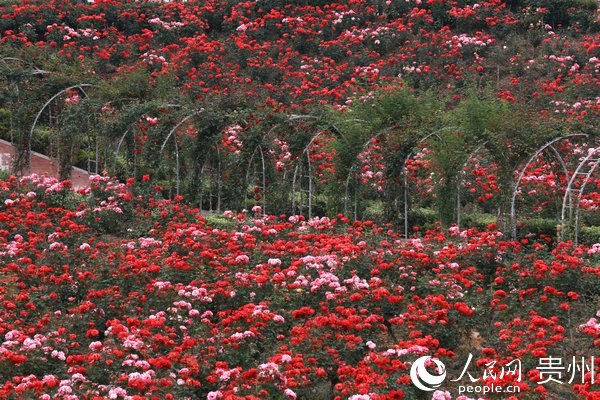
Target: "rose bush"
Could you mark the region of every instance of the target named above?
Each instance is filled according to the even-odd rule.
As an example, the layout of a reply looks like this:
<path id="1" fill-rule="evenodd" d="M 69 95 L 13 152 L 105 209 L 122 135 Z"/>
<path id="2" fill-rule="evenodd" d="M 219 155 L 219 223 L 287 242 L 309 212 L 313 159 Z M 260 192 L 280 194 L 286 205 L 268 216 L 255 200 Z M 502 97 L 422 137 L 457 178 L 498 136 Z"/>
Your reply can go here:
<path id="1" fill-rule="evenodd" d="M 227 213 L 231 228 L 212 227 L 202 215 L 179 200 L 155 200 L 150 186 L 115 183 L 106 177 L 93 176 L 90 188 L 74 192 L 66 184 L 35 176 L 2 182 L 0 219 L 2 260 L 0 377 L 2 397 L 47 399 L 104 398 L 210 398 L 370 398 L 374 399 L 415 398 L 421 393 L 411 384 L 408 372 L 413 361 L 421 355 L 432 355 L 446 362 L 449 373 L 460 373 L 460 363 L 470 351 L 477 366 L 495 359 L 499 367 L 517 358 L 523 361 L 522 398 L 554 396 L 558 387 L 538 384 L 538 358 L 563 354 L 590 357 L 597 347 L 598 245 L 574 247 L 568 242 L 551 249 L 546 241 L 533 238 L 510 242 L 500 232 L 452 229 L 426 232 L 422 237 L 406 240 L 395 230 L 366 221 L 351 222 L 343 216 L 332 219 Z M 594 398 L 594 387 L 589 380 L 561 389 L 584 398 Z M 467 338 L 476 330 L 485 342 L 478 344 Z"/>

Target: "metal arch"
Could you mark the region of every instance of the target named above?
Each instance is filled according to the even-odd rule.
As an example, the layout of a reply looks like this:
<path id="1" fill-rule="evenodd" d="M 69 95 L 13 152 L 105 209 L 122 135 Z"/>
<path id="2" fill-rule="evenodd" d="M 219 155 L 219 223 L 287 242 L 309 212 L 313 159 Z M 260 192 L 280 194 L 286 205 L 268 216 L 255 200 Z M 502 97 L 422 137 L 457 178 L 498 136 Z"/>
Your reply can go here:
<path id="1" fill-rule="evenodd" d="M 465 170 L 467 166 L 473 157 L 488 145 L 488 141 L 486 141 L 477 146 L 474 150 L 470 152 L 466 159 L 461 168 L 460 173 L 463 179 L 466 174 Z M 457 227 L 460 228 L 461 220 L 461 194 L 460 196 L 461 190 L 461 183 L 462 179 L 459 178 L 457 181 Z"/>
<path id="2" fill-rule="evenodd" d="M 569 175 L 568 169 L 567 167 L 563 157 L 560 154 L 556 148 L 552 145 L 551 144 L 548 148 L 550 149 L 559 163 L 562 168 L 563 172 L 567 178 Z"/>
<path id="3" fill-rule="evenodd" d="M 549 145 L 548 147 L 552 152 L 556 159 L 559 163 L 566 177 L 569 177 L 568 169 L 565 162 L 563 158 L 557 150 L 553 145 Z M 468 164 L 473 157 L 487 145 L 488 141 L 486 141 L 478 146 L 477 148 L 470 153 L 467 159 L 464 163 L 461 169 L 461 173 L 464 177 L 465 173 L 465 169 Z M 460 193 L 460 186 L 461 182 L 459 181 L 457 184 L 457 226 L 460 227 L 461 219 L 461 209 L 460 200 L 461 202 Z"/>
<path id="4" fill-rule="evenodd" d="M 220 151 L 218 142 L 217 141 L 215 148 L 216 148 L 217 160 L 217 212 L 220 213 L 221 207 L 222 184 L 221 162 L 221 153 Z"/>
<path id="5" fill-rule="evenodd" d="M 181 120 L 172 128 L 163 142 L 159 152 L 161 155 L 168 141 L 171 137 L 179 128 L 179 127 L 192 118 L 198 115 L 204 111 L 204 109 L 202 108 L 198 110 L 193 112 L 193 113 L 188 115 Z"/>
<path id="6" fill-rule="evenodd" d="M 249 184 L 249 181 L 250 169 L 254 160 L 254 156 L 255 156 L 259 146 L 261 144 L 257 145 L 252 153 L 248 163 L 248 165 L 246 169 L 245 183 L 244 200 L 244 208 L 246 204 L 248 199 L 247 193 L 247 189 Z"/>
<path id="7" fill-rule="evenodd" d="M 191 114 L 188 115 L 178 122 L 171 130 L 168 134 L 160 148 L 159 155 L 162 159 L 162 154 L 170 137 L 186 122 L 195 116 L 200 114 L 204 109 L 200 109 Z M 177 139 L 174 135 L 174 141 L 175 147 L 176 167 L 176 195 L 179 195 L 180 191 L 180 160 L 179 147 Z"/>
<path id="8" fill-rule="evenodd" d="M 317 135 L 313 136 L 306 147 L 302 151 L 299 158 L 301 160 L 305 153 L 307 154 L 308 168 L 308 219 L 312 218 L 312 174 L 310 154 L 306 153 L 308 148 L 313 142 L 317 136 L 318 136 L 323 132 L 319 132 Z M 296 179 L 298 175 L 298 169 L 300 165 L 299 162 L 294 169 L 294 174 L 292 178 L 292 214 L 296 208 Z M 307 114 L 297 115 L 299 114 L 292 114 L 288 116 L 286 123 L 298 120 L 306 119 L 319 120 L 319 118 L 313 115 Z M 277 128 L 283 124 L 279 123 L 269 130 L 263 138 L 263 140 L 267 138 Z M 263 165 L 263 173 L 264 171 L 264 163 Z M 263 164 L 264 162 L 264 156 L 263 158 Z"/>
<path id="9" fill-rule="evenodd" d="M 348 191 L 350 180 L 356 167 L 356 159 L 352 164 L 348 172 L 345 183 L 344 206 L 344 215 L 346 215 L 348 210 L 349 190 Z M 366 150 L 373 140 L 378 138 L 382 135 L 394 129 L 396 127 L 388 127 L 378 132 L 372 136 L 362 145 L 361 150 L 358 154 L 360 154 Z"/>
<path id="10" fill-rule="evenodd" d="M 540 154 L 547 148 L 557 142 L 570 139 L 577 137 L 588 137 L 588 134 L 571 134 L 573 135 L 562 136 L 554 139 L 548 142 L 543 145 L 530 157 L 525 165 L 520 172 L 517 180 L 514 185 L 511 200 L 511 212 L 510 216 L 511 224 L 511 231 L 513 240 L 516 239 L 516 227 L 517 223 L 516 218 L 516 198 L 519 186 L 526 171 L 530 164 L 535 161 Z"/>
<path id="11" fill-rule="evenodd" d="M 438 134 L 441 132 L 446 131 L 444 130 L 458 129 L 458 127 L 446 127 L 436 131 L 428 134 L 419 140 L 412 148 L 413 150 L 418 145 L 419 145 L 431 137 L 434 136 L 439 140 L 444 143 L 446 141 Z M 405 171 L 406 169 L 406 164 L 413 154 L 412 150 L 411 151 L 407 156 L 404 161 L 404 165 L 403 167 Z"/>
<path id="12" fill-rule="evenodd" d="M 574 236 L 574 244 L 578 245 L 579 217 L 580 202 L 586 186 L 591 176 L 600 164 L 600 147 L 596 147 L 590 151 L 586 157 L 579 163 L 568 184 L 563 200 L 561 215 L 561 230 L 560 237 L 561 241 L 564 241 L 566 206 L 567 208 L 567 201 L 571 210 L 570 215 L 569 222 L 572 222 L 572 208 L 575 207 Z M 573 189 L 573 185 L 578 175 L 585 175 L 582 185 L 577 189 Z M 569 193 L 575 190 L 578 192 L 577 197 L 573 205 L 573 196 Z M 586 172 L 580 171 L 587 165 L 588 167 L 591 163 L 595 164 Z"/>
<path id="13" fill-rule="evenodd" d="M 132 123 L 131 122 L 130 126 L 124 133 L 120 140 L 115 153 L 119 153 L 120 147 L 126 136 L 130 131 L 131 127 L 131 125 L 133 125 L 139 121 L 136 121 Z M 165 104 L 164 107 L 167 108 L 185 108 L 180 105 L 176 104 Z M 163 149 L 166 144 L 168 137 L 167 138 L 163 143 L 163 144 L 160 151 L 162 152 Z M 120 99 L 116 99 L 115 101 L 122 100 Z M 107 104 L 113 103 L 111 102 L 113 101 L 106 103 Z M 158 105 L 157 108 L 161 108 Z M 186 121 L 181 121 L 181 123 L 182 123 Z M 144 113 L 139 117 L 143 116 Z M 132 99 L 135 100 L 137 99 Z"/>
<path id="14" fill-rule="evenodd" d="M 216 173 L 218 177 L 217 186 L 217 209 L 214 211 L 220 211 L 221 195 L 222 186 L 221 181 L 221 152 L 219 146 L 219 141 L 217 136 L 214 140 L 208 142 L 209 147 L 214 145 L 215 152 L 217 156 L 217 160 Z M 210 161 L 207 157 L 202 164 L 200 168 L 200 173 L 199 180 L 202 181 L 204 177 L 204 172 L 208 169 L 210 169 L 209 174 L 210 185 L 209 186 L 209 210 L 213 212 L 212 202 L 213 192 L 211 172 L 215 172 L 214 164 L 213 166 Z M 204 195 L 204 189 L 201 184 L 200 195 L 200 209 L 202 206 Z"/>
<path id="15" fill-rule="evenodd" d="M 176 167 L 175 171 L 176 175 L 176 195 L 179 195 L 180 191 L 180 158 L 179 145 L 176 137 L 173 141 L 175 149 Z M 159 155 L 162 160 L 162 155 L 166 142 L 165 142 L 161 148 L 159 154 Z"/>
<path id="16" fill-rule="evenodd" d="M 7 62 L 8 61 L 18 61 L 28 65 L 30 67 L 34 70 L 30 73 L 33 75 L 44 74 L 49 74 L 53 72 L 49 71 L 43 70 L 39 68 L 34 64 L 31 62 L 22 59 L 17 57 L 2 57 L 1 59 L 8 68 L 10 69 L 10 67 Z"/>
<path id="17" fill-rule="evenodd" d="M 422 138 L 414 145 L 409 153 L 403 162 L 403 168 L 402 173 L 404 180 L 404 233 L 405 239 L 408 239 L 408 177 L 407 164 L 408 160 L 412 157 L 414 148 L 415 149 L 417 145 L 419 145 L 431 137 L 435 137 L 443 143 L 446 141 L 438 133 L 448 130 L 454 130 L 459 128 L 455 126 L 445 127 L 433 132 L 428 134 Z"/>
<path id="18" fill-rule="evenodd" d="M 120 149 L 126 137 L 129 133 L 131 131 L 131 127 L 139 121 L 134 121 L 136 122 L 131 123 L 120 138 L 119 142 L 115 151 L 115 155 L 113 164 L 113 168 L 116 167 L 117 157 L 120 151 Z M 178 104 L 167 103 L 162 107 L 169 108 L 186 108 Z M 130 100 L 137 100 L 134 98 L 125 98 L 121 99 L 116 99 L 105 104 L 109 104 L 115 101 Z M 168 139 L 164 141 L 160 151 L 161 155 Z M 157 106 L 160 110 L 161 106 Z M 177 148 L 177 143 L 176 146 Z"/>
<path id="19" fill-rule="evenodd" d="M 267 195 L 266 186 L 266 172 L 264 152 L 263 151 L 262 146 L 259 146 L 259 151 L 261 156 L 262 172 L 262 179 L 263 191 L 262 195 L 263 203 L 263 215 L 266 215 L 266 193 Z"/>
<path id="20" fill-rule="evenodd" d="M 407 234 L 408 217 L 407 213 L 408 201 L 406 165 L 406 164 L 413 154 L 412 149 L 403 162 L 403 169 L 402 174 L 404 177 L 404 211 L 405 219 L 404 223 L 405 227 L 405 238 L 407 238 L 408 232 Z M 349 171 L 345 184 L 344 207 L 344 214 L 347 214 L 348 209 L 349 191 L 349 184 L 352 173 L 355 170 L 356 162 L 354 162 Z M 445 142 L 443 138 L 438 134 L 447 130 L 457 129 L 460 127 L 454 126 L 449 127 L 445 127 L 428 134 L 419 140 L 413 147 L 413 148 L 433 136 L 437 137 L 441 142 Z M 362 148 L 362 150 L 366 149 L 373 139 L 377 139 L 380 136 L 396 128 L 392 126 L 384 129 L 373 136 L 366 141 Z"/>
<path id="21" fill-rule="evenodd" d="M 297 159 L 301 160 L 306 154 L 307 163 L 308 167 L 308 201 L 308 211 L 309 219 L 312 218 L 312 198 L 313 186 L 312 165 L 312 161 L 310 155 L 310 147 L 316 139 L 327 132 L 327 130 L 322 130 L 314 135 L 308 143 L 304 148 L 299 158 Z M 292 186 L 292 209 L 295 210 L 295 187 L 299 164 L 296 164 L 293 177 Z"/>
<path id="22" fill-rule="evenodd" d="M 300 158 L 302 158 L 306 153 L 309 169 L 309 173 L 308 177 L 309 181 L 309 190 L 308 203 L 309 219 L 312 215 L 312 190 L 313 186 L 312 171 L 312 161 L 308 152 L 310 147 L 318 137 L 328 131 L 335 131 L 334 135 L 340 137 L 347 143 L 348 141 L 347 137 L 334 125 L 336 124 L 329 123 L 327 128 L 323 129 L 315 135 L 313 135 L 309 142 L 302 151 Z M 320 120 L 320 118 L 311 114 L 304 115 L 292 114 L 287 116 L 287 119 L 283 122 L 273 125 L 261 138 L 260 148 L 257 146 L 254 151 L 248 166 L 246 180 L 248 180 L 248 174 L 251 163 L 257 149 L 263 152 L 262 144 L 279 128 L 283 125 L 298 120 L 309 119 L 316 120 Z M 292 187 L 292 208 L 294 211 L 296 206 L 295 195 L 295 187 L 298 170 L 298 166 L 297 164 L 293 174 Z M 267 203 L 264 195 L 264 199 L 263 204 Z M 265 173 L 265 167 L 263 167 L 263 176 Z M 295 125 L 292 129 L 298 129 Z M 264 156 L 263 158 L 263 166 L 264 164 Z"/>
<path id="23" fill-rule="evenodd" d="M 251 156 L 246 169 L 245 186 L 244 197 L 245 201 L 244 206 L 248 199 L 247 192 L 247 188 L 249 184 L 250 169 L 253 164 L 255 155 L 259 152 L 261 156 L 261 165 L 262 169 L 261 173 L 262 177 L 262 189 L 263 191 L 262 196 L 263 202 L 262 200 L 263 207 L 262 205 L 263 214 L 266 214 L 266 168 L 265 163 L 264 152 L 260 143 L 255 148 Z"/>
<path id="24" fill-rule="evenodd" d="M 549 148 L 552 152 L 562 168 L 564 174 L 566 179 L 568 179 L 569 175 L 568 168 L 564 160 L 564 159 L 558 151 L 554 146 L 555 145 L 550 145 Z M 560 187 L 560 179 L 555 179 L 557 187 Z M 571 196 L 570 193 L 569 196 Z"/>
<path id="25" fill-rule="evenodd" d="M 101 112 L 104 107 L 110 106 L 114 103 L 118 102 L 129 101 L 133 101 L 138 100 L 135 98 L 122 97 L 124 98 L 118 98 L 105 102 L 100 109 Z M 124 135 L 120 139 L 116 150 L 114 159 L 113 164 L 113 168 L 115 168 L 117 159 L 116 159 L 121 146 L 123 141 L 125 137 L 129 131 L 129 129 L 127 129 Z M 98 166 L 99 162 L 98 157 L 98 144 L 96 140 L 96 159 L 95 163 L 96 165 L 96 169 L 95 173 L 98 174 Z M 89 161 L 88 164 L 89 166 Z"/>
<path id="26" fill-rule="evenodd" d="M 31 161 L 32 163 L 31 148 L 31 143 L 33 136 L 34 131 L 38 121 L 43 112 L 49 104 L 57 98 L 68 91 L 74 89 L 78 89 L 84 94 L 86 98 L 90 98 L 82 87 L 97 87 L 96 85 L 83 83 L 85 84 L 80 84 L 71 86 L 64 89 L 60 91 L 51 97 L 42 107 L 38 112 L 34 120 L 29 133 L 28 142 L 28 154 L 29 174 L 33 173 L 32 172 L 32 168 Z"/>
<path id="27" fill-rule="evenodd" d="M 306 119 L 312 118 L 313 119 L 317 119 L 317 117 L 310 115 L 300 115 L 292 114 L 288 116 L 287 115 L 287 120 L 283 122 L 277 123 L 270 128 L 261 138 L 261 142 L 262 142 L 270 137 L 273 132 L 278 128 L 285 124 L 283 123 L 288 123 L 295 120 Z"/>
<path id="28" fill-rule="evenodd" d="M 113 168 L 116 168 L 117 158 L 120 151 L 121 146 L 125 138 L 130 131 L 131 127 L 129 127 L 122 136 L 119 142 L 115 151 L 115 157 L 114 161 Z"/>
<path id="29" fill-rule="evenodd" d="M 310 114 L 305 115 L 301 115 L 291 114 L 288 118 L 288 123 L 295 120 L 306 119 L 311 119 L 321 121 L 323 120 L 321 118 Z M 327 121 L 328 128 L 322 130 L 317 136 L 332 128 L 338 133 L 341 138 L 348 142 L 347 138 L 335 124 Z M 367 121 L 361 119 L 355 118 L 344 120 L 344 122 L 354 121 L 367 123 Z M 282 124 L 277 124 L 267 133 L 266 138 L 271 131 Z"/>
<path id="30" fill-rule="evenodd" d="M 312 139 L 302 152 L 299 161 L 306 155 L 307 162 L 308 168 L 307 174 L 309 187 L 308 190 L 308 216 L 310 220 L 312 217 L 312 165 L 309 151 L 308 150 L 310 145 L 313 141 L 320 133 L 319 133 Z M 295 210 L 296 179 L 300 163 L 297 163 L 294 171 L 292 185 L 292 209 Z"/>

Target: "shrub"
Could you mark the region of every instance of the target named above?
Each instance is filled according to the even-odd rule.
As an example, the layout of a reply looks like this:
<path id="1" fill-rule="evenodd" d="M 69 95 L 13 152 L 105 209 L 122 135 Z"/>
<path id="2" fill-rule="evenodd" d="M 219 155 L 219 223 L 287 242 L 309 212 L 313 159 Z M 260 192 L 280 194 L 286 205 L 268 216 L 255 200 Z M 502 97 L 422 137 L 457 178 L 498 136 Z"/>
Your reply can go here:
<path id="1" fill-rule="evenodd" d="M 584 227 L 580 229 L 579 234 L 579 242 L 591 245 L 596 243 L 600 243 L 600 226 L 594 226 L 592 227 Z"/>
<path id="2" fill-rule="evenodd" d="M 236 224 L 234 220 L 230 219 L 218 214 L 213 213 L 209 213 L 204 215 L 206 221 L 206 225 L 214 228 L 221 229 L 230 229 L 234 228 Z"/>
<path id="3" fill-rule="evenodd" d="M 439 214 L 436 210 L 429 208 L 418 208 L 409 212 L 409 219 L 410 225 L 423 227 L 427 229 L 430 229 L 434 227 L 436 222 L 439 220 Z"/>
<path id="4" fill-rule="evenodd" d="M 481 230 L 487 230 L 489 225 L 497 222 L 497 218 L 494 214 L 478 213 L 471 213 L 473 214 L 468 214 L 463 217 L 463 225 Z"/>
<path id="5" fill-rule="evenodd" d="M 544 235 L 552 237 L 556 235 L 557 223 L 558 222 L 554 219 L 536 218 L 523 221 L 522 225 L 519 228 L 519 235 L 524 236 L 528 234 L 534 234 L 538 236 Z"/>
<path id="6" fill-rule="evenodd" d="M 10 111 L 4 108 L 0 108 L 0 138 L 6 140 L 10 140 Z"/>

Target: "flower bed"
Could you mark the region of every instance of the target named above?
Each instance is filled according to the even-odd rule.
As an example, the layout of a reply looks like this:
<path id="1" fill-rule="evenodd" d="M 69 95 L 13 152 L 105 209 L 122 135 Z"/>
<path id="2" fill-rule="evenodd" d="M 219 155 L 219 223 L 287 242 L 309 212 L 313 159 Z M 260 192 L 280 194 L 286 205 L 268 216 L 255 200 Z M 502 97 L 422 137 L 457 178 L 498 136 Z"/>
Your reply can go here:
<path id="1" fill-rule="evenodd" d="M 427 354 L 445 362 L 449 374 L 459 375 L 468 353 L 473 354 L 472 365 L 482 366 L 494 359 L 499 369 L 517 358 L 523 362 L 520 398 L 597 398 L 589 371 L 584 383 L 539 384 L 538 359 L 549 356 L 592 357 L 599 343 L 598 304 L 600 247 L 561 244 L 552 250 L 545 240 L 525 239 L 510 242 L 497 231 L 458 230 L 429 231 L 421 238 L 405 240 L 397 232 L 369 221 L 351 222 L 342 216 L 307 220 L 299 216 L 263 216 L 259 213 L 227 213 L 216 226 L 177 199 L 173 201 L 156 201 L 150 186 L 117 183 L 94 175 L 89 189 L 72 192 L 69 183 L 36 177 L 9 180 L 0 184 L 0 255 L 2 259 L 0 299 L 0 396 L 6 398 L 73 399 L 305 399 L 417 399 L 424 394 L 410 383 L 409 371 L 414 360 Z M 457 392 L 451 381 L 433 394 L 433 398 L 452 398 Z M 516 383 L 506 376 L 500 383 Z M 504 394 L 489 398 L 509 398 Z"/>

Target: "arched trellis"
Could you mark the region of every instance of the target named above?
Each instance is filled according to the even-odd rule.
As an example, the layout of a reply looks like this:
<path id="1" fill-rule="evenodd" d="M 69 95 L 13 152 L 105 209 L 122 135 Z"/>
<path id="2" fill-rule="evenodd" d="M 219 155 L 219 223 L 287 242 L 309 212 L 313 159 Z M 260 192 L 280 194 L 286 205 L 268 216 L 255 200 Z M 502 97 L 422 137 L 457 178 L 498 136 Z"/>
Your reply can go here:
<path id="1" fill-rule="evenodd" d="M 310 157 L 310 148 L 316 139 L 332 129 L 335 133 L 335 135 L 347 141 L 347 139 L 343 134 L 335 125 L 328 122 L 328 126 L 322 129 L 316 134 L 312 136 L 308 143 L 302 150 L 299 157 L 297 157 L 295 166 L 293 170 L 291 188 L 292 206 L 292 212 L 295 212 L 297 205 L 297 189 L 298 177 L 302 175 L 302 166 L 306 161 L 307 169 L 306 176 L 308 183 L 308 188 L 305 190 L 307 199 L 307 209 L 309 218 L 312 218 L 313 206 L 313 195 L 314 183 L 312 173 L 312 161 Z M 262 199 L 262 208 L 264 213 L 267 202 L 265 194 L 267 165 L 265 155 L 265 146 L 269 144 L 274 133 L 280 128 L 292 122 L 302 120 L 307 120 L 322 121 L 320 117 L 308 114 L 291 114 L 283 121 L 272 126 L 260 139 L 260 143 L 255 147 L 246 167 L 246 187 L 248 187 L 250 180 L 250 172 L 253 164 L 260 160 L 260 168 L 261 182 L 263 194 Z M 282 182 L 286 182 L 288 170 L 286 167 L 283 172 Z M 246 193 L 245 200 L 248 198 Z"/>
<path id="2" fill-rule="evenodd" d="M 222 188 L 222 182 L 221 159 L 221 152 L 217 141 L 215 145 L 215 153 L 217 157 L 217 167 L 216 171 L 217 177 L 217 202 L 215 210 L 219 214 L 221 210 Z M 202 166 L 200 170 L 200 176 L 201 180 L 205 173 L 210 164 L 209 160 L 206 160 Z M 213 206 L 212 201 L 213 197 L 212 188 L 212 183 L 209 187 L 209 211 L 213 211 Z M 201 210 L 203 205 L 204 192 L 201 188 L 200 195 L 199 203 Z"/>
<path id="3" fill-rule="evenodd" d="M 176 161 L 176 194 L 179 195 L 180 191 L 180 158 L 179 145 L 175 134 L 178 129 L 185 123 L 190 120 L 204 111 L 202 108 L 186 116 L 177 123 L 170 131 L 167 135 L 161 146 L 159 153 L 160 159 L 167 144 L 169 139 L 173 136 L 174 140 L 173 139 L 174 144 Z"/>
<path id="4" fill-rule="evenodd" d="M 516 199 L 520 184 L 528 168 L 542 153 L 548 149 L 552 150 L 552 154 L 555 158 L 558 155 L 557 159 L 565 171 L 567 171 L 567 179 L 569 178 L 567 169 L 563 159 L 553 145 L 559 141 L 568 140 L 579 137 L 587 137 L 587 134 L 573 134 L 571 135 L 563 136 L 555 138 L 547 142 L 535 151 L 521 170 L 517 179 L 514 185 L 511 198 L 510 213 L 511 234 L 513 239 L 516 239 L 517 234 L 516 207 Z M 565 195 L 567 196 L 568 189 Z"/>
<path id="5" fill-rule="evenodd" d="M 486 142 L 479 144 L 474 150 L 470 152 L 462 166 L 459 175 L 462 175 L 457 180 L 457 186 L 456 203 L 457 215 L 456 224 L 460 229 L 461 221 L 461 213 L 462 209 L 461 202 L 461 183 L 466 173 L 465 171 L 467 166 L 470 162 L 479 152 L 485 148 L 488 143 L 486 140 Z"/>
<path id="6" fill-rule="evenodd" d="M 100 108 L 100 115 L 105 108 L 110 107 L 114 104 L 120 102 L 133 102 L 139 99 L 131 97 L 125 97 L 113 99 L 102 104 Z M 125 137 L 122 137 L 118 143 L 116 150 L 112 152 L 114 154 L 112 166 L 115 170 L 117 161 L 117 156 L 120 150 L 120 147 Z M 96 157 L 95 164 L 95 172 L 97 175 L 100 162 L 98 155 L 99 151 L 98 140 L 96 140 L 95 145 L 96 149 L 95 150 Z M 111 151 L 109 142 L 105 142 L 105 152 L 107 155 Z M 91 172 L 90 161 L 88 156 L 88 172 Z M 108 165 L 108 160 L 104 160 L 103 163 L 104 165 Z M 90 150 L 90 147 L 88 143 L 88 150 Z M 128 133 L 129 129 L 127 129 L 126 134 Z"/>
<path id="7" fill-rule="evenodd" d="M 590 149 L 587 156 L 579 163 L 575 171 L 569 181 L 563 199 L 561 214 L 561 223 L 560 240 L 565 241 L 565 233 L 567 226 L 567 222 L 566 209 L 569 208 L 568 224 L 572 226 L 573 230 L 573 235 L 574 245 L 578 244 L 580 204 L 585 188 L 589 180 L 600 164 L 600 146 Z M 579 187 L 575 189 L 574 184 L 578 177 L 584 177 Z M 573 208 L 575 209 L 573 218 Z"/>
<path id="8" fill-rule="evenodd" d="M 113 99 L 102 104 L 100 108 L 100 114 L 105 108 L 112 107 L 113 104 L 121 102 L 133 102 L 139 99 L 132 97 L 122 97 L 120 98 Z M 126 135 L 130 131 L 127 129 L 125 134 L 119 141 L 116 150 L 113 152 L 115 156 L 113 158 L 113 168 L 116 168 L 117 156 L 120 150 L 120 147 Z M 99 147 L 97 137 L 95 143 L 95 152 L 96 158 L 94 162 L 95 164 L 95 169 L 94 173 L 98 174 L 99 164 L 100 163 L 98 155 L 99 153 Z M 106 146 L 105 151 L 107 155 L 110 151 L 110 145 L 107 143 L 105 143 Z M 90 157 L 88 157 L 88 172 L 91 173 L 91 166 Z M 92 150 L 88 141 L 88 151 Z M 104 164 L 106 165 L 109 163 L 105 160 Z"/>
<path id="9" fill-rule="evenodd" d="M 12 63 L 16 63 L 23 64 L 30 68 L 30 70 L 26 71 L 26 75 L 32 76 L 50 74 L 51 72 L 39 68 L 31 62 L 17 57 L 11 57 L 5 56 L 0 58 L 0 60 L 5 65 L 8 70 L 9 74 L 14 74 L 15 70 L 11 66 Z M 9 102 L 11 108 L 15 108 L 19 101 L 20 93 L 19 80 L 8 79 L 9 86 L 12 90 L 9 96 Z M 23 151 L 19 154 L 17 149 L 14 145 L 14 138 L 13 133 L 14 121 L 11 116 L 11 127 L 10 131 L 11 137 L 11 142 L 13 145 L 13 168 L 20 169 L 22 165 L 20 160 L 23 155 Z"/>
<path id="10" fill-rule="evenodd" d="M 306 176 L 308 184 L 308 188 L 305 190 L 307 198 L 307 207 L 309 220 L 312 216 L 314 182 L 313 171 L 313 163 L 310 154 L 310 149 L 317 139 L 327 133 L 332 128 L 338 136 L 348 143 L 348 140 L 345 136 L 334 124 L 330 124 L 328 128 L 321 130 L 313 136 L 304 148 L 297 160 L 292 179 L 292 210 L 296 211 L 296 184 L 299 175 L 301 179 L 304 160 L 306 160 Z M 302 188 L 300 188 L 300 197 L 302 200 Z M 303 116 L 307 118 L 312 116 Z"/>
<path id="11" fill-rule="evenodd" d="M 428 134 L 421 138 L 413 145 L 411 150 L 408 155 L 404 158 L 401 175 L 403 176 L 403 199 L 405 238 L 408 238 L 408 183 L 407 164 L 413 155 L 413 149 L 433 136 L 442 143 L 446 141 L 439 134 L 445 131 L 458 129 L 454 126 L 442 128 L 434 132 Z M 344 209 L 344 214 L 347 214 L 348 210 L 349 192 L 349 184 L 352 177 L 355 172 L 356 166 L 356 162 L 354 162 L 349 171 L 345 184 Z M 365 142 L 361 148 L 361 152 L 366 150 L 372 141 L 396 128 L 394 127 L 388 127 L 372 136 Z M 354 215 L 354 219 L 358 219 L 357 210 L 357 206 L 356 195 L 355 193 Z"/>
<path id="12" fill-rule="evenodd" d="M 31 74 L 33 75 L 38 74 L 49 74 L 52 72 L 50 71 L 43 70 L 37 67 L 36 65 L 29 61 L 16 57 L 2 57 L 0 60 L 4 62 L 10 70 L 10 67 L 8 63 L 8 61 L 14 61 L 22 63 L 28 65 L 32 70 Z"/>
<path id="13" fill-rule="evenodd" d="M 258 144 L 255 148 L 249 160 L 248 165 L 246 170 L 244 192 L 244 206 L 248 200 L 247 191 L 250 181 L 250 172 L 256 155 L 259 153 L 260 157 L 261 174 L 262 182 L 261 180 L 262 188 L 262 212 L 266 215 L 266 209 L 267 205 L 266 200 L 266 165 L 263 148 L 261 144 Z"/>
<path id="14" fill-rule="evenodd" d="M 292 210 L 295 211 L 296 207 L 296 184 L 299 170 L 302 178 L 303 160 L 305 157 L 307 164 L 307 168 L 306 175 L 308 183 L 307 198 L 308 215 L 309 219 L 312 218 L 312 203 L 313 187 L 312 164 L 310 153 L 310 147 L 314 142 L 315 139 L 323 133 L 321 131 L 311 139 L 298 158 L 294 171 L 292 182 Z M 302 199 L 302 190 L 300 187 L 300 194 Z"/>
<path id="15" fill-rule="evenodd" d="M 244 207 L 248 201 L 248 192 L 247 190 L 250 184 L 251 169 L 254 165 L 256 175 L 256 167 L 255 163 L 258 155 L 260 155 L 260 168 L 261 182 L 260 184 L 262 204 L 261 206 L 263 214 L 266 214 L 267 201 L 266 188 L 266 161 L 264 153 L 265 146 L 269 144 L 272 136 L 276 131 L 286 123 L 302 119 L 316 119 L 317 117 L 310 115 L 302 115 L 294 114 L 287 116 L 286 121 L 273 125 L 265 134 L 261 135 L 259 143 L 255 146 L 246 166 L 244 193 Z M 285 181 L 287 170 L 284 171 L 283 181 Z"/>
<path id="16" fill-rule="evenodd" d="M 409 206 L 408 201 L 408 167 L 407 162 L 411 159 L 413 155 L 413 151 L 416 147 L 429 139 L 429 138 L 434 137 L 442 143 L 446 143 L 442 136 L 440 136 L 440 133 L 450 130 L 455 130 L 459 128 L 453 126 L 442 128 L 434 132 L 428 134 L 422 138 L 414 145 L 409 153 L 403 162 L 403 168 L 402 172 L 403 178 L 403 182 L 404 190 L 403 188 L 404 204 L 404 233 L 405 239 L 408 239 L 408 211 Z"/>
<path id="17" fill-rule="evenodd" d="M 139 121 L 134 121 L 136 122 L 131 123 L 120 138 L 116 148 L 114 152 L 113 165 L 113 169 L 117 167 L 118 158 L 121 148 L 126 138 L 132 130 L 132 127 Z M 178 104 L 169 103 L 165 104 L 156 106 L 156 109 L 165 108 L 186 108 Z M 176 128 L 171 130 L 164 141 L 160 151 L 159 156 L 162 157 L 162 153 L 163 149 L 171 135 L 175 132 L 178 127 L 177 125 Z M 134 152 L 134 176 L 136 176 L 137 157 Z M 140 118 L 144 115 L 146 111 L 142 111 L 144 112 L 140 112 Z M 187 119 L 184 121 L 180 121 L 179 126 L 183 123 L 187 121 Z M 136 100 L 134 99 L 126 99 L 129 100 Z"/>
<path id="18" fill-rule="evenodd" d="M 345 181 L 344 194 L 344 215 L 347 215 L 348 211 L 349 193 L 349 188 L 352 177 L 356 174 L 357 160 L 352 163 Z M 360 150 L 359 155 L 364 152 L 373 141 L 384 135 L 394 129 L 394 127 L 388 127 L 378 132 L 372 136 L 361 146 Z M 353 207 L 355 221 L 358 217 L 357 204 L 357 193 L 355 193 L 354 208 Z"/>
<path id="19" fill-rule="evenodd" d="M 69 91 L 77 89 L 86 97 L 84 98 L 89 98 L 89 96 L 84 88 L 91 87 L 98 87 L 92 84 L 83 83 L 71 86 L 70 86 L 58 92 L 45 102 L 36 115 L 30 129 L 28 139 L 28 146 L 27 150 L 29 174 L 33 173 L 32 172 L 32 150 L 31 146 L 34 133 L 34 131 L 41 116 L 47 107 L 55 100 L 62 95 Z"/>

